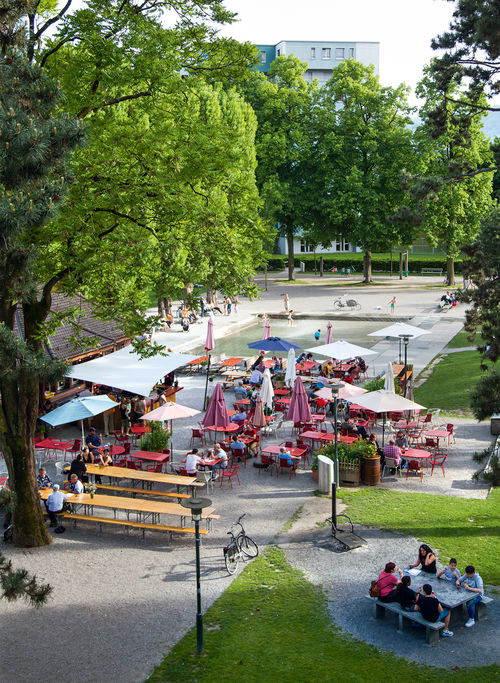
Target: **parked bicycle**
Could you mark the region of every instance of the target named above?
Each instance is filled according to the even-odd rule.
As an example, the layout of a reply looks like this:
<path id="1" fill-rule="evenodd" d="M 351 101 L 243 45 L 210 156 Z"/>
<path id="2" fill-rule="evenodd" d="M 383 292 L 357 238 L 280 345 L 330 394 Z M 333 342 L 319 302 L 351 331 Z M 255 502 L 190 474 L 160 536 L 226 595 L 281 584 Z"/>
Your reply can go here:
<path id="1" fill-rule="evenodd" d="M 246 534 L 241 521 L 246 516 L 243 513 L 236 522 L 231 525 L 231 529 L 226 533 L 231 536 L 230 543 L 224 549 L 224 557 L 226 569 L 230 575 L 234 574 L 238 567 L 240 558 L 244 561 L 248 558 L 253 558 L 257 556 L 259 551 L 256 542 Z M 236 534 L 236 529 L 239 525 L 240 529 Z"/>
<path id="2" fill-rule="evenodd" d="M 333 305 L 334 309 L 339 310 L 361 310 L 361 305 L 356 299 L 347 298 L 344 296 L 340 296 L 334 300 Z"/>

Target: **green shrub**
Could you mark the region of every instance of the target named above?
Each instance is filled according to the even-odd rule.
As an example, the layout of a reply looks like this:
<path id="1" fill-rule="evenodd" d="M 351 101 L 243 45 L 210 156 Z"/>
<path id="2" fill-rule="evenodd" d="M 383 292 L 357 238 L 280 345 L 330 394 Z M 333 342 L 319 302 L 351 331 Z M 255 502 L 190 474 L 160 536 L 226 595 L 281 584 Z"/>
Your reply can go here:
<path id="1" fill-rule="evenodd" d="M 383 377 L 379 379 L 374 379 L 370 380 L 363 385 L 363 388 L 367 390 L 368 392 L 375 391 L 379 390 L 384 388 L 385 381 Z"/>
<path id="2" fill-rule="evenodd" d="M 140 445 L 142 450 L 156 452 L 160 452 L 168 448 L 170 436 L 170 431 L 163 428 L 162 422 L 151 422 L 150 424 L 152 431 L 145 434 L 141 439 Z"/>
<path id="3" fill-rule="evenodd" d="M 323 255 L 324 270 L 328 271 L 335 267 L 339 269 L 349 267 L 360 274 L 363 269 L 363 254 L 356 252 L 347 253 L 329 254 Z M 409 254 L 409 272 L 419 274 L 422 268 L 442 268 L 445 274 L 447 266 L 445 255 Z M 391 271 L 391 258 L 389 253 L 373 254 L 372 261 L 372 267 L 374 271 L 382 271 L 387 272 Z M 267 270 L 286 270 L 288 262 L 288 255 L 273 254 L 268 256 Z M 315 259 L 313 254 L 295 254 L 294 263 L 296 268 L 300 267 L 300 262 L 304 262 L 306 272 L 315 272 Z M 392 271 L 396 273 L 399 271 L 399 253 L 394 253 L 392 257 Z M 461 260 L 455 260 L 455 271 L 459 274 L 462 270 Z M 319 255 L 316 255 L 316 269 L 319 273 Z"/>
<path id="4" fill-rule="evenodd" d="M 374 455 L 376 452 L 376 447 L 365 440 L 361 439 L 349 444 L 339 440 L 337 445 L 339 462 L 352 463 L 360 463 L 365 455 Z M 320 449 L 313 459 L 311 470 L 318 470 L 318 455 L 322 455 L 334 461 L 335 447 L 335 443 L 330 443 Z"/>

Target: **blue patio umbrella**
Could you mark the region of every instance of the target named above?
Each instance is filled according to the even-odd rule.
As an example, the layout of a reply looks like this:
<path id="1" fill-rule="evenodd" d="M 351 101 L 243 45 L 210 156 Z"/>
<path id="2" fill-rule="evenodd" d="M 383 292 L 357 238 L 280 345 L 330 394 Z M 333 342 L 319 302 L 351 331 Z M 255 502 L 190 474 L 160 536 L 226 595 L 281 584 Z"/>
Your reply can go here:
<path id="1" fill-rule="evenodd" d="M 282 339 L 278 337 L 269 337 L 266 339 L 262 339 L 248 344 L 247 346 L 250 348 L 256 349 L 264 351 L 275 351 L 288 352 L 291 348 L 299 350 L 300 346 Z"/>
<path id="2" fill-rule="evenodd" d="M 118 406 L 118 403 L 109 398 L 107 395 L 102 395 L 94 396 L 92 395 L 83 397 L 75 398 L 59 407 L 40 417 L 40 419 L 55 427 L 59 425 L 66 424 L 80 420 L 82 431 L 82 441 L 84 437 L 83 420 L 100 414 L 110 409 Z"/>

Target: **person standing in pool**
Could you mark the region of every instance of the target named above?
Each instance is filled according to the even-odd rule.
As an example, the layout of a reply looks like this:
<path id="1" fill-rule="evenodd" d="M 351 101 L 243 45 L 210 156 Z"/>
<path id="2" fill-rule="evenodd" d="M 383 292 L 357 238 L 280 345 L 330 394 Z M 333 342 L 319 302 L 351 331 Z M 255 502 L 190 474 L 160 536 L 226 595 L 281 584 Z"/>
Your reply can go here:
<path id="1" fill-rule="evenodd" d="M 393 296 L 389 303 L 390 307 L 390 313 L 393 314 L 394 314 L 397 301 L 396 296 Z"/>

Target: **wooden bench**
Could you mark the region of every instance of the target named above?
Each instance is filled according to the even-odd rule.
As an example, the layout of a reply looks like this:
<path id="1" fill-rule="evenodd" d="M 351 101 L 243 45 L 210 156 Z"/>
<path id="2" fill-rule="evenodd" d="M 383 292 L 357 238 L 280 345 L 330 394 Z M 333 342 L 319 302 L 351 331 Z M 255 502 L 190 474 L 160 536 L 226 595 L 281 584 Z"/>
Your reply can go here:
<path id="1" fill-rule="evenodd" d="M 398 615 L 398 630 L 403 633 L 404 623 L 404 619 L 408 619 L 425 627 L 426 629 L 426 642 L 431 645 L 436 645 L 439 641 L 439 631 L 444 628 L 444 622 L 440 621 L 436 622 L 430 622 L 424 619 L 420 612 L 406 611 L 397 602 L 389 603 L 381 602 L 377 599 L 370 596 L 365 596 L 375 604 L 375 614 L 376 618 L 385 618 L 385 612 L 388 610 Z"/>
<path id="2" fill-rule="evenodd" d="M 156 490 L 141 489 L 133 487 L 125 487 L 113 485 L 96 484 L 96 488 L 103 489 L 111 491 L 120 492 L 132 493 L 134 498 L 137 493 L 145 495 L 172 497 L 176 498 L 189 499 L 191 495 L 180 493 L 158 491 Z"/>
<path id="3" fill-rule="evenodd" d="M 98 523 L 102 533 L 102 524 L 108 524 L 121 525 L 126 527 L 141 528 L 144 538 L 145 530 L 160 531 L 165 531 L 169 533 L 171 538 L 172 533 L 182 533 L 195 534 L 195 528 L 171 526 L 139 522 L 135 522 L 127 520 L 112 519 L 72 513 L 64 513 L 62 516 L 67 519 L 70 519 L 74 521 L 75 528 L 77 521 L 88 521 Z M 200 534 L 206 534 L 209 532 L 204 529 L 200 529 Z"/>
<path id="4" fill-rule="evenodd" d="M 421 272 L 422 275 L 428 275 L 426 274 L 435 275 L 439 275 L 441 276 L 443 272 L 443 268 L 422 268 L 420 272 Z"/>

